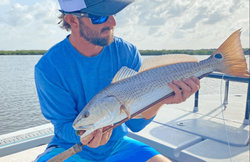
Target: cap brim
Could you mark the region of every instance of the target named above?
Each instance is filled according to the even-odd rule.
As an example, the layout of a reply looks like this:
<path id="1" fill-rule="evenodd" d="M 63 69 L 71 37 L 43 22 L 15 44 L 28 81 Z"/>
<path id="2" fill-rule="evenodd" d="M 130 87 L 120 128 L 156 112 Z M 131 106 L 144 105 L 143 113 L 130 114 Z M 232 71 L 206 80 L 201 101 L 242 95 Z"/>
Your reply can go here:
<path id="1" fill-rule="evenodd" d="M 123 9 L 130 4 L 136 0 L 106 0 L 99 4 L 94 5 L 87 8 L 81 9 L 82 12 L 86 12 L 94 15 L 103 16 L 108 16 L 113 15 L 119 12 Z"/>

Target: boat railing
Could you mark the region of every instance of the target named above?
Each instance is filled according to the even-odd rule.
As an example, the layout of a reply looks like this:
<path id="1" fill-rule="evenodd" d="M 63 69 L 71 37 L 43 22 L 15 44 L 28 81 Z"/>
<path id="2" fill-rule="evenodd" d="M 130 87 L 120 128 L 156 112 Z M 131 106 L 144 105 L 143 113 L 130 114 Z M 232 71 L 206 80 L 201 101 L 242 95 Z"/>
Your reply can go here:
<path id="1" fill-rule="evenodd" d="M 217 79 L 221 79 L 225 80 L 225 92 L 223 104 L 224 108 L 226 108 L 227 103 L 228 105 L 228 101 L 229 83 L 231 81 L 245 83 L 249 84 L 248 85 L 247 95 L 246 104 L 245 116 L 244 123 L 245 124 L 249 125 L 249 114 L 250 96 L 250 85 L 249 87 L 250 78 L 246 78 L 236 77 L 230 75 L 218 73 L 212 73 L 205 77 L 207 77 Z M 199 111 L 198 103 L 199 101 L 199 92 L 198 90 L 195 94 L 195 99 L 193 112 L 195 112 Z"/>

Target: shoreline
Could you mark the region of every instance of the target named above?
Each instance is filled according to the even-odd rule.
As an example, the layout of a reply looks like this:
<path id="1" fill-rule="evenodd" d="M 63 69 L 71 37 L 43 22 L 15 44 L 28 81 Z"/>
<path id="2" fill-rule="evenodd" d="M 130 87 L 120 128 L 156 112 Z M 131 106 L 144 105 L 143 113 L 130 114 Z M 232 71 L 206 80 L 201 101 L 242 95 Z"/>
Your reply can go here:
<path id="1" fill-rule="evenodd" d="M 200 49 L 196 50 L 186 49 L 182 49 L 180 50 L 139 50 L 140 54 L 143 56 L 155 55 L 172 54 L 180 54 L 197 55 L 210 55 L 217 49 Z M 22 50 L 8 51 L 0 50 L 0 56 L 3 55 L 42 55 L 48 51 L 46 50 Z M 246 55 L 250 55 L 250 49 L 248 48 L 243 48 L 244 54 Z"/>

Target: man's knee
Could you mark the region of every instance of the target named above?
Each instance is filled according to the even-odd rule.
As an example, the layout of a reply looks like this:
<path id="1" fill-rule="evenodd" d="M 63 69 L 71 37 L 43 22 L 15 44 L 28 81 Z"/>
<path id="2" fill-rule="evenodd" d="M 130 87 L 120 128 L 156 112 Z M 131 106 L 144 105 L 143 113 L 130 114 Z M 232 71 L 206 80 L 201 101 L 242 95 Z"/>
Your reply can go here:
<path id="1" fill-rule="evenodd" d="M 166 157 L 160 154 L 159 154 L 157 155 L 156 155 L 148 160 L 147 162 L 171 162 L 171 160 L 170 160 Z"/>

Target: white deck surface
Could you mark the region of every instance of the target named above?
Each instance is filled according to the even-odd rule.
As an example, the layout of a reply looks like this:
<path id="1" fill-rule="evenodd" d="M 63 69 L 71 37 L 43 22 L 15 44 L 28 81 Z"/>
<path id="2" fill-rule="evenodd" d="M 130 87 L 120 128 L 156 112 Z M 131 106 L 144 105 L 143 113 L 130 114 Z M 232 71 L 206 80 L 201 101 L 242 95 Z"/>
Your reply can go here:
<path id="1" fill-rule="evenodd" d="M 221 161 L 230 162 L 230 155 L 227 143 L 227 138 L 224 127 L 224 123 L 222 119 L 220 97 L 219 95 L 203 95 L 199 97 L 199 110 L 196 114 L 192 112 L 194 104 L 194 98 L 193 96 L 185 102 L 181 104 L 171 105 L 165 105 L 159 112 L 155 120 L 139 133 L 129 133 L 129 136 L 142 141 L 152 146 L 163 154 L 178 161 Z M 229 95 L 229 102 L 227 108 L 224 112 L 225 120 L 227 127 L 230 145 L 232 161 L 243 162 L 249 162 L 249 125 L 242 124 L 245 116 L 246 100 L 246 95 Z M 0 158 L 0 162 L 30 162 L 34 160 L 38 154 L 42 153 L 46 146 L 44 145 L 10 155 L 5 156 Z M 183 126 L 177 124 L 183 122 Z"/>
<path id="2" fill-rule="evenodd" d="M 36 159 L 37 155 L 38 155 L 44 151 L 46 147 L 46 145 L 42 145 L 44 146 L 40 146 L 36 147 L 26 150 L 13 154 L 5 156 L 0 158 L 0 162 L 31 162 Z"/>

